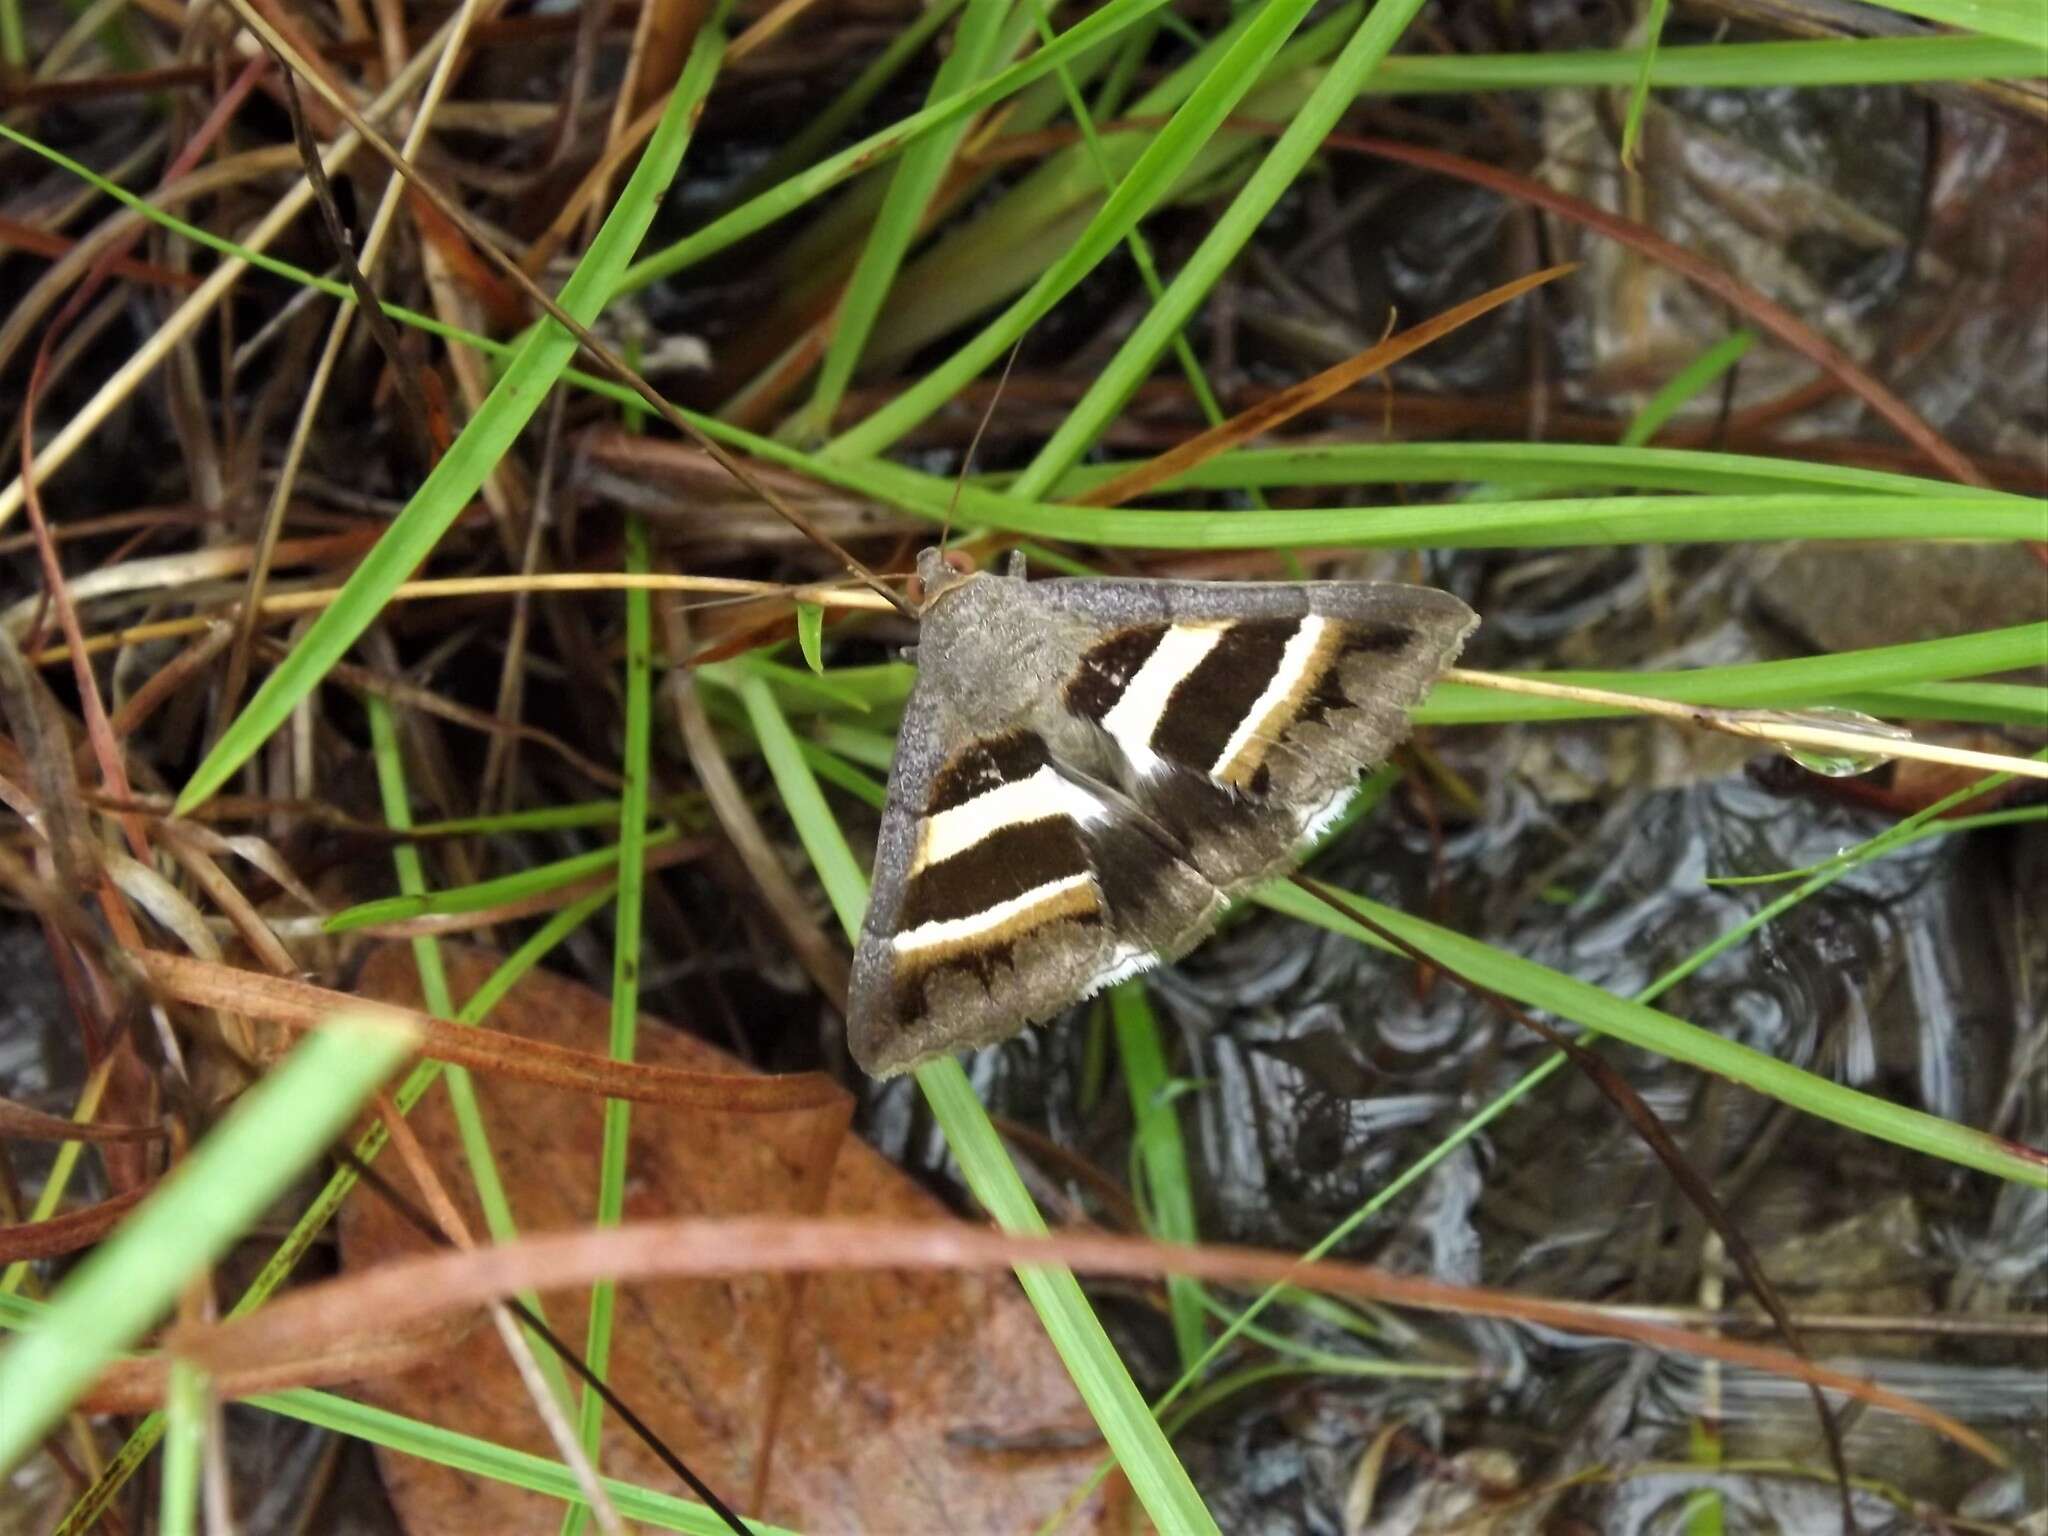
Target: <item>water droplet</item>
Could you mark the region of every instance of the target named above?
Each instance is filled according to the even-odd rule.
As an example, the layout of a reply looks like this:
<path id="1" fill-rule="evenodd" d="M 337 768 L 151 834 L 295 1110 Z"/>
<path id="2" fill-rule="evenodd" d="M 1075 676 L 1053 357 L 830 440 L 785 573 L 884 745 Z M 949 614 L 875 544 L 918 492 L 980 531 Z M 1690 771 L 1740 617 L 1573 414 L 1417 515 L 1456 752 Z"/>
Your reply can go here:
<path id="1" fill-rule="evenodd" d="M 1911 731 L 1860 712 L 1832 706 L 1817 706 L 1799 711 L 1754 711 L 1750 717 L 1778 723 L 1807 726 L 1872 738 L 1872 748 L 1868 751 L 1793 743 L 1778 743 L 1779 751 L 1810 771 L 1833 779 L 1871 773 L 1894 759 L 1880 743 L 1913 740 Z"/>

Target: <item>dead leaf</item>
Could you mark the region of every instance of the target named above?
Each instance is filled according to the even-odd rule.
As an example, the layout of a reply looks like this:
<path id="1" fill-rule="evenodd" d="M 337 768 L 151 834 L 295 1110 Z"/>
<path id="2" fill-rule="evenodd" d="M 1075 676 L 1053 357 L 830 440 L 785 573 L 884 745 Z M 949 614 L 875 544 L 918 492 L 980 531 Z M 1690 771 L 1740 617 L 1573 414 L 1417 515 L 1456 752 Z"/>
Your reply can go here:
<path id="1" fill-rule="evenodd" d="M 818 1273 L 805 1281 L 765 1507 L 746 1510 L 775 1360 L 784 1282 L 771 1276 L 622 1285 L 609 1381 L 701 1478 L 747 1513 L 809 1531 L 1030 1531 L 1088 1475 L 1102 1453 L 1086 1411 L 1012 1278 L 1001 1273 Z M 744 1116 L 640 1102 L 633 1111 L 626 1217 L 800 1212 L 812 1116 Z M 504 1077 L 479 1076 L 475 1085 L 516 1218 L 525 1233 L 587 1225 L 596 1189 L 602 1110 L 598 1100 Z M 356 1387 L 365 1402 L 548 1456 L 553 1453 L 496 1336 L 476 1329 L 456 1352 L 430 1366 Z M 561 1503 L 380 1450 L 386 1485 L 412 1536 L 479 1531 L 554 1536 Z M 489 1027 L 563 1048 L 603 1051 L 609 1025 L 607 1000 L 576 984 L 535 972 L 493 1011 Z M 824 1214 L 896 1221 L 949 1221 L 945 1208 L 856 1138 L 847 1136 L 834 1166 Z M 370 1192 L 359 1190 L 342 1216 L 344 1266 L 352 1272 L 423 1248 L 423 1241 Z M 743 1072 L 736 1059 L 654 1020 L 642 1021 L 639 1058 L 649 1066 L 703 1073 Z M 357 988 L 364 997 L 404 1007 L 421 1006 L 410 950 L 393 944 L 371 956 Z M 469 1185 L 445 1097 L 432 1094 L 410 1118 L 453 1191 Z M 601 1465 L 606 1473 L 667 1490 L 674 1482 L 645 1449 L 608 1418 Z M 496 963 L 485 953 L 445 944 L 452 987 L 466 996 Z M 549 1324 L 569 1341 L 584 1337 L 585 1295 L 555 1292 L 546 1298 Z M 1070 1530 L 1122 1530 L 1127 1496 L 1098 1494 Z M 394 1165 L 383 1171 L 411 1192 Z"/>

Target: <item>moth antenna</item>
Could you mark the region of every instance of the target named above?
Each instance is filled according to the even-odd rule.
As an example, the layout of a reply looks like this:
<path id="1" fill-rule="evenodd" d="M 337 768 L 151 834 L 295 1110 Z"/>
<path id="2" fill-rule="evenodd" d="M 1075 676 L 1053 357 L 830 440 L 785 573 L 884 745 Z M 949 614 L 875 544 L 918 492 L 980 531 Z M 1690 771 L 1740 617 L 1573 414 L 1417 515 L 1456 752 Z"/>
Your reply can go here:
<path id="1" fill-rule="evenodd" d="M 965 480 L 970 472 L 978 446 L 995 412 L 1022 346 L 1024 336 L 1020 335 L 1009 352 L 995 389 L 971 439 L 955 482 L 938 542 L 941 552 L 945 549 Z"/>

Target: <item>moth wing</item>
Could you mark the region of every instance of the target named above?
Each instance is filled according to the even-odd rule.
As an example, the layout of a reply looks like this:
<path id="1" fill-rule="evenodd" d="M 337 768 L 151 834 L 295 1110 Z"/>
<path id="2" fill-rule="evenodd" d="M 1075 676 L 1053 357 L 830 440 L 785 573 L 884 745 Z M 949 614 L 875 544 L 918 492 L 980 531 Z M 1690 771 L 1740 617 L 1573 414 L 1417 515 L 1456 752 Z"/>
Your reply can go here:
<path id="1" fill-rule="evenodd" d="M 849 995 L 848 1040 L 854 1059 L 872 1076 L 889 1076 L 936 1056 L 999 1042 L 1145 963 L 1145 950 L 1121 937 L 1106 899 L 1096 860 L 1120 839 L 1100 826 L 1115 814 L 1091 789 L 1060 772 L 1049 744 L 1029 720 L 980 736 L 950 711 L 937 689 L 915 689 L 903 722 L 879 835 L 873 888 L 854 959 Z"/>
<path id="2" fill-rule="evenodd" d="M 1383 760 L 1410 731 L 1408 712 L 1455 656 L 1478 619 L 1463 602 L 1436 589 L 1377 583 L 1231 584 L 1055 581 L 1032 588 L 1049 609 L 1088 619 L 1093 638 L 1080 651 L 1061 693 L 1067 711 L 1097 727 L 1115 745 L 1130 793 L 1186 847 L 1195 866 L 1228 895 L 1285 868 L 1350 799 L 1362 770 Z"/>

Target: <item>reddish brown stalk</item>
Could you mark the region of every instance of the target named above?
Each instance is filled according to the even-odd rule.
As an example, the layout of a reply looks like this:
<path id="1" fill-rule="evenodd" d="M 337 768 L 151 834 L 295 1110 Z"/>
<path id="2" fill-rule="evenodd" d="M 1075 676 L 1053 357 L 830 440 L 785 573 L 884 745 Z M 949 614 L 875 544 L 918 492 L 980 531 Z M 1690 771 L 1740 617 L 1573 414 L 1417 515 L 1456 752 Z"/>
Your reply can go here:
<path id="1" fill-rule="evenodd" d="M 1260 1285 L 1280 1282 L 1445 1314 L 1517 1321 L 1740 1365 L 1841 1392 L 1929 1427 L 1993 1466 L 2006 1465 L 2005 1455 L 1976 1431 L 1925 1405 L 1857 1376 L 1800 1360 L 1783 1351 L 1616 1314 L 1600 1307 L 1443 1283 L 1345 1261 L 1313 1261 L 1232 1245 L 1189 1246 L 1102 1235 L 1014 1236 L 951 1223 L 771 1217 L 687 1218 L 535 1235 L 480 1251 L 396 1260 L 359 1275 L 303 1288 L 248 1316 L 173 1340 L 176 1350 L 220 1375 L 438 1317 L 529 1288 L 544 1292 L 586 1285 L 599 1277 L 627 1280 L 794 1272 L 959 1271 L 1056 1264 L 1091 1274 L 1146 1278 L 1177 1273 L 1220 1283 Z"/>
<path id="2" fill-rule="evenodd" d="M 397 1017 L 421 1035 L 421 1054 L 436 1060 L 571 1091 L 643 1102 L 721 1109 L 733 1113 L 775 1114 L 827 1110 L 842 1114 L 846 1095 L 836 1082 L 819 1072 L 763 1077 L 750 1074 L 705 1073 L 629 1062 L 459 1025 L 418 1011 L 368 1003 L 313 984 L 155 951 L 137 956 L 142 975 L 167 999 L 265 1020 L 297 1032 L 311 1029 L 340 1012 L 366 1012 Z"/>

